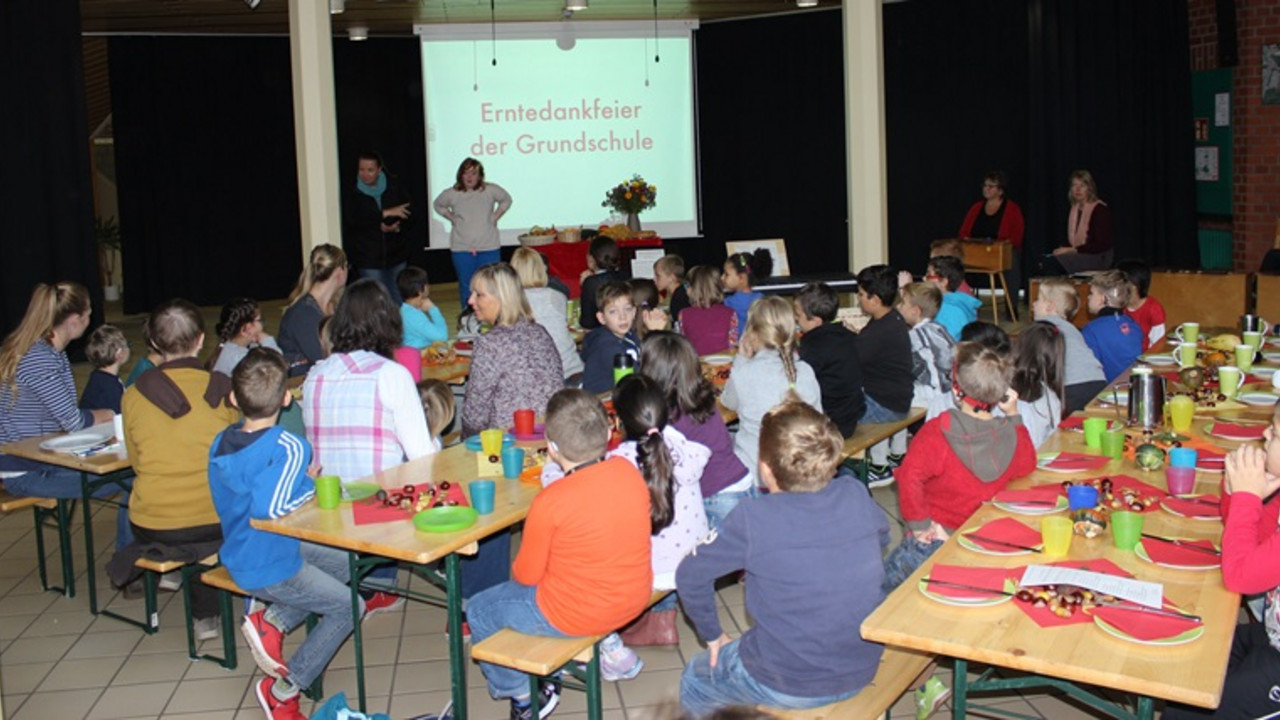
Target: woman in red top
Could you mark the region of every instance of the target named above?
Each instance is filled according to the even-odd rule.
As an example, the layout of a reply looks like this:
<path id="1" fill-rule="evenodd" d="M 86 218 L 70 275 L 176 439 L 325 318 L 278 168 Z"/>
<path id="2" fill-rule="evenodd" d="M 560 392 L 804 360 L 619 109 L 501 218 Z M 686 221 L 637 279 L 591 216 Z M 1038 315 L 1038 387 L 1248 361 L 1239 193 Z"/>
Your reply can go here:
<path id="1" fill-rule="evenodd" d="M 962 239 L 997 240 L 1009 240 L 1012 246 L 1012 268 L 1008 272 L 1006 280 L 1015 293 L 1021 288 L 1022 247 L 1025 234 L 1025 221 L 1019 205 L 1005 197 L 1006 177 L 1004 171 L 994 170 L 984 175 L 982 187 L 982 199 L 972 205 L 964 218 L 958 236 Z"/>

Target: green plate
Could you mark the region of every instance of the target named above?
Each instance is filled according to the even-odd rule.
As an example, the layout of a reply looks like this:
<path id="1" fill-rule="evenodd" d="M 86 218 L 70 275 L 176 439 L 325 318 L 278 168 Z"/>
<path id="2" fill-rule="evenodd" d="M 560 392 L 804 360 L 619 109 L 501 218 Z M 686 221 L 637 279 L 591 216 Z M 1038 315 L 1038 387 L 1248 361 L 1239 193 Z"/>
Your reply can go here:
<path id="1" fill-rule="evenodd" d="M 342 502 L 349 502 L 362 500 L 374 496 L 381 488 L 378 484 L 369 482 L 357 482 L 348 484 L 343 487 L 343 493 Z"/>
<path id="2" fill-rule="evenodd" d="M 428 509 L 418 513 L 414 516 L 413 521 L 416 529 L 423 532 L 444 533 L 456 532 L 470 527 L 477 521 L 479 514 L 474 508 L 461 506 L 447 506 Z"/>

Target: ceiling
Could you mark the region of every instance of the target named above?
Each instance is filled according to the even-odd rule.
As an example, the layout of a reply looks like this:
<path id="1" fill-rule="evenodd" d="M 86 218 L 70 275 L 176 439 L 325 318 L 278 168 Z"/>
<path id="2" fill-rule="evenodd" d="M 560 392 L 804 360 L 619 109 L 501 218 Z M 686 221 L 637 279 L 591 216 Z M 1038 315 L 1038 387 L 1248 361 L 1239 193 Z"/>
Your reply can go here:
<path id="1" fill-rule="evenodd" d="M 288 0 L 262 0 L 254 11 L 241 0 L 80 0 L 83 32 L 94 33 L 288 34 Z M 371 35 L 410 35 L 416 23 L 473 23 L 490 21 L 490 0 L 345 0 L 346 12 L 331 17 L 335 34 L 344 34 L 351 26 L 367 26 Z M 798 11 L 793 0 L 656 0 L 659 19 L 697 19 L 707 21 L 785 13 Z M 545 22 L 562 20 L 564 0 L 495 0 L 494 16 L 498 22 Z M 605 20 L 652 20 L 655 0 L 592 0 L 590 9 L 576 13 L 574 21 Z M 839 7 L 841 0 L 821 0 L 818 9 Z M 329 0 L 304 0 L 324 3 Z"/>

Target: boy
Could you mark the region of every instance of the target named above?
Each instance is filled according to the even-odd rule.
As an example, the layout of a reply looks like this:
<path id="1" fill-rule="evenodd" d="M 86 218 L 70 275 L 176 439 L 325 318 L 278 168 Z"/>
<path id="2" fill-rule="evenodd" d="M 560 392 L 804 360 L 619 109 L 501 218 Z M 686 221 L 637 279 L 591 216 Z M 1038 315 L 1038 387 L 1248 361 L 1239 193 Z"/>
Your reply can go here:
<path id="1" fill-rule="evenodd" d="M 639 346 L 633 329 L 636 315 L 629 284 L 619 281 L 609 281 L 599 287 L 594 304 L 600 309 L 594 314 L 599 326 L 587 333 L 582 343 L 581 357 L 584 365 L 582 377 L 582 389 L 594 394 L 610 391 L 614 384 L 613 377 L 614 359 L 617 354 L 630 355 L 633 361 L 638 360 Z"/>
<path id="2" fill-rule="evenodd" d="M 1070 320 L 1075 314 L 1079 305 L 1079 295 L 1069 279 L 1059 277 L 1044 279 L 1039 286 L 1037 297 L 1033 304 L 1033 313 L 1035 321 L 1046 321 L 1057 327 L 1064 339 L 1065 349 L 1064 372 L 1064 413 L 1069 415 L 1080 410 L 1106 386 L 1107 382 L 1102 365 L 1086 343 L 1080 331 Z"/>
<path id="3" fill-rule="evenodd" d="M 926 281 L 937 287 L 942 294 L 942 301 L 934 319 L 944 327 L 953 339 L 958 338 L 965 325 L 977 319 L 977 312 L 982 302 L 972 295 L 957 292 L 964 279 L 964 271 L 960 260 L 946 255 L 930 259 Z"/>
<path id="4" fill-rule="evenodd" d="M 95 368 L 90 375 L 81 397 L 79 405 L 80 409 L 109 409 L 118 415 L 121 411 L 121 402 L 125 387 L 118 376 L 120 367 L 129 360 L 130 354 L 128 344 L 120 330 L 112 325 L 106 324 L 98 327 L 90 336 L 85 349 L 87 357 Z"/>
<path id="5" fill-rule="evenodd" d="M 236 583 L 256 597 L 273 603 L 264 610 L 249 609 L 241 629 L 258 665 L 268 676 L 255 684 L 255 694 L 268 720 L 294 720 L 305 717 L 299 709 L 299 692 L 317 678 L 352 631 L 348 565 L 345 552 L 252 528 L 249 519 L 273 519 L 288 514 L 310 500 L 314 493 L 312 454 L 308 442 L 275 426 L 278 412 L 292 400 L 286 386 L 288 366 L 282 354 L 266 348 L 253 348 L 233 371 L 231 402 L 245 414 L 242 422 L 226 429 L 215 438 L 210 450 L 209 485 L 225 538 L 218 555 Z M 304 622 L 310 612 L 321 616 L 319 624 L 287 661 L 283 660 L 282 644 L 284 635 Z"/>
<path id="6" fill-rule="evenodd" d="M 953 365 L 954 340 L 941 325 L 933 320 L 942 302 L 942 292 L 936 287 L 926 283 L 912 283 L 903 288 L 900 293 L 899 311 L 910 326 L 910 337 L 913 356 L 913 406 L 931 408 L 927 420 L 942 411 L 934 409 L 934 399 L 950 391 L 950 376 Z"/>
<path id="7" fill-rule="evenodd" d="M 674 254 L 667 254 L 654 263 L 654 280 L 659 289 L 668 300 L 668 313 L 673 320 L 678 319 L 681 311 L 690 306 L 690 301 L 685 284 L 685 265 L 681 256 Z"/>
<path id="8" fill-rule="evenodd" d="M 1151 271 L 1146 263 L 1136 258 L 1117 263 L 1116 268 L 1128 275 L 1131 286 L 1131 298 L 1126 308 L 1126 314 L 1136 321 L 1143 332 L 1142 352 L 1146 351 L 1150 345 L 1160 342 L 1166 334 L 1166 313 L 1161 303 L 1156 299 L 1148 296 L 1151 280 Z"/>
<path id="9" fill-rule="evenodd" d="M 802 334 L 799 350 L 800 358 L 813 367 L 821 392 L 821 400 L 824 411 L 835 422 L 844 438 L 852 436 L 865 409 L 862 372 L 856 354 L 857 336 L 837 320 L 839 297 L 835 290 L 822 282 L 810 282 L 803 287 L 793 301 L 796 320 Z"/>
<path id="10" fill-rule="evenodd" d="M 963 242 L 958 238 L 947 238 L 933 241 L 930 247 L 930 259 L 941 257 L 953 257 L 960 260 L 963 265 Z M 967 295 L 975 295 L 974 291 L 967 281 L 962 282 L 957 291 Z"/>
<path id="11" fill-rule="evenodd" d="M 863 269 L 857 275 L 859 307 L 872 318 L 859 334 L 855 350 L 863 374 L 866 409 L 861 419 L 862 423 L 879 423 L 903 420 L 911 406 L 913 390 L 913 365 L 909 326 L 894 306 L 897 294 L 897 273 L 889 265 L 874 265 Z M 866 477 L 871 488 L 893 483 L 892 469 L 899 464 L 906 449 L 906 436 L 904 432 L 871 447 Z"/>
<path id="12" fill-rule="evenodd" d="M 882 602 L 880 556 L 890 537 L 885 516 L 862 485 L 846 475 L 832 477 L 842 456 L 842 441 L 834 422 L 803 402 L 776 405 L 762 420 L 758 472 L 770 494 L 742 502 L 729 514 L 711 540 L 684 558 L 677 571 L 677 591 L 685 610 L 709 651 L 693 657 L 681 677 L 681 703 L 686 711 L 701 718 L 728 704 L 762 705 L 786 710 L 816 707 L 847 698 L 859 692 L 876 675 L 882 646 L 862 640 L 858 629 L 864 618 Z M 746 606 L 755 624 L 734 641 L 721 628 L 714 586 L 719 577 L 745 569 Z"/>
<path id="13" fill-rule="evenodd" d="M 1014 480 L 1034 471 L 1037 459 L 1031 439 L 1018 414 L 1017 394 L 1008 387 L 1013 368 L 997 352 L 970 341 L 957 344 L 953 395 L 958 409 L 952 409 L 923 425 L 896 474 L 902 515 L 908 530 L 901 544 L 885 560 L 885 591 L 890 592 L 920 566 L 982 504 Z M 993 417 L 992 410 L 998 406 L 1005 416 Z"/>
<path id="14" fill-rule="evenodd" d="M 1086 344 L 1101 363 L 1106 381 L 1111 382 L 1131 365 L 1142 352 L 1143 333 L 1139 325 L 1124 312 L 1131 298 L 1131 284 L 1127 275 L 1119 270 L 1108 270 L 1096 274 L 1092 277 L 1088 299 L 1088 311 L 1096 317 L 1081 332 Z"/>
<path id="15" fill-rule="evenodd" d="M 397 275 L 397 289 L 404 300 L 400 307 L 403 329 L 403 345 L 421 350 L 435 342 L 448 340 L 449 328 L 440 310 L 429 298 L 428 274 L 421 268 L 408 266 Z"/>
<path id="16" fill-rule="evenodd" d="M 611 429 L 600 401 L 582 390 L 567 389 L 558 392 L 548 401 L 546 425 L 549 458 L 565 471 L 565 476 L 536 495 L 524 524 L 524 540 L 512 567 L 513 579 L 471 597 L 466 610 L 475 642 L 480 642 L 506 627 L 528 634 L 554 637 L 605 634 L 621 627 L 644 611 L 652 588 L 649 490 L 638 469 L 623 457 L 604 459 Z M 512 720 L 531 720 L 529 677 L 517 670 L 480 662 L 493 698 L 510 697 Z M 544 682 L 541 688 L 539 718 L 548 716 L 559 702 L 559 682 Z"/>

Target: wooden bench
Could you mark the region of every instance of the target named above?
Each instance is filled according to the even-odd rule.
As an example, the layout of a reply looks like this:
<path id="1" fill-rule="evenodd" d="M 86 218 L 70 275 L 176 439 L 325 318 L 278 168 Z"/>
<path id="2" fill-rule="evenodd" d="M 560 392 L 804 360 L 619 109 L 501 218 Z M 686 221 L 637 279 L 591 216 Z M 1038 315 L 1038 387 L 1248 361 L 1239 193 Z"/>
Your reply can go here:
<path id="1" fill-rule="evenodd" d="M 529 675 L 534 718 L 538 715 L 539 685 L 542 680 L 563 669 L 582 684 L 564 684 L 568 688 L 586 691 L 587 697 L 588 719 L 599 720 L 602 716 L 601 684 L 598 653 L 598 644 L 607 634 L 560 638 L 527 635 L 508 629 L 504 629 L 472 647 L 472 659 L 516 669 Z M 667 590 L 653 591 L 646 607 L 651 607 L 671 592 Z M 585 672 L 574 666 L 575 661 L 586 664 Z"/>
<path id="2" fill-rule="evenodd" d="M 863 459 L 867 450 L 880 442 L 887 441 L 897 433 L 903 431 L 916 422 L 923 419 L 927 413 L 926 408 L 912 406 L 903 420 L 884 423 L 859 423 L 854 434 L 845 440 L 843 448 L 844 457 L 852 459 Z M 868 464 L 864 462 L 857 466 L 856 475 L 861 482 L 867 484 Z"/>
<path id="3" fill-rule="evenodd" d="M 32 509 L 35 526 L 38 576 L 43 590 L 59 592 L 67 597 L 74 597 L 74 574 L 70 538 L 70 503 L 75 501 L 49 498 L 15 496 L 0 488 L 0 512 L 9 513 L 29 508 Z M 51 587 L 48 582 L 45 546 L 43 533 L 46 520 L 52 520 L 58 533 L 63 574 L 63 587 Z"/>
<path id="4" fill-rule="evenodd" d="M 920 685 L 933 671 L 936 664 L 934 656 L 912 650 L 886 646 L 882 655 L 878 670 L 873 680 L 856 695 L 840 702 L 806 710 L 782 710 L 761 706 L 760 711 L 794 720 L 863 720 L 883 715 L 887 720 L 891 709 L 904 693 Z"/>
<path id="5" fill-rule="evenodd" d="M 160 576 L 177 570 L 181 575 L 181 587 L 187 631 L 189 655 L 192 659 L 201 659 L 197 655 L 191 608 L 189 581 L 193 575 L 216 566 L 218 562 L 218 556 L 213 554 L 196 563 L 189 563 L 178 560 L 155 560 L 143 557 L 135 561 L 134 565 L 143 571 L 142 575 L 144 602 L 144 620 L 140 623 L 125 617 L 118 618 L 141 627 L 149 636 L 159 631 L 158 601 L 158 584 Z"/>

